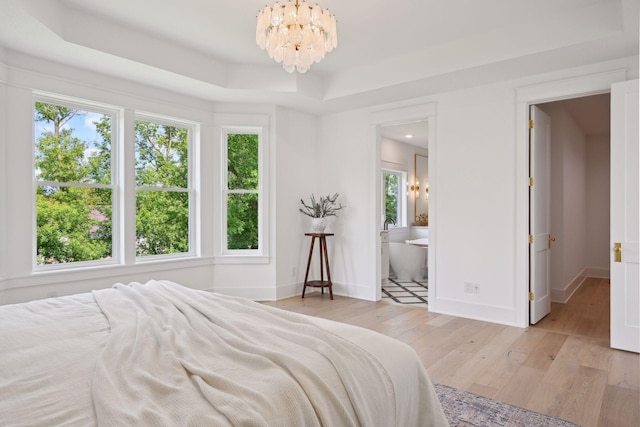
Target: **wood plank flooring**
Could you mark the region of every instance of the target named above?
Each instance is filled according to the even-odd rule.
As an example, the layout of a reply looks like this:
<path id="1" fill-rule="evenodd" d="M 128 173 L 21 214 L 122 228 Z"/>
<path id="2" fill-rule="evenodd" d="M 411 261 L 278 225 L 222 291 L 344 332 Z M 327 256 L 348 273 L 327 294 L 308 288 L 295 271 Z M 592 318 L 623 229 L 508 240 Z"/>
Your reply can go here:
<path id="1" fill-rule="evenodd" d="M 308 293 L 304 300 L 295 297 L 266 304 L 287 310 L 343 322 L 374 330 L 409 344 L 416 350 L 434 382 L 444 384 L 518 406 L 555 416 L 586 426 L 640 427 L 640 355 L 609 348 L 609 281 L 601 279 L 588 279 L 566 304 L 552 304 L 552 312 L 536 325 L 525 329 L 431 313 L 425 309 L 382 302 L 371 302 L 336 296 L 333 301 L 318 292 Z"/>

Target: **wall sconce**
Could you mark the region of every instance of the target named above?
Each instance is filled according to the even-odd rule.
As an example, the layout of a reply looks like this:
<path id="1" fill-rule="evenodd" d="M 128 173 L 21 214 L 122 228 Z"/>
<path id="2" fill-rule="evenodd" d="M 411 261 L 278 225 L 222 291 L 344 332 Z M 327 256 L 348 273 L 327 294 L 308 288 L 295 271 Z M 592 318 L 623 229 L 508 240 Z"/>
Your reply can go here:
<path id="1" fill-rule="evenodd" d="M 430 197 L 429 196 L 429 185 L 427 182 L 426 187 L 426 198 Z"/>
<path id="2" fill-rule="evenodd" d="M 419 197 L 419 181 L 416 181 L 415 185 L 411 185 L 410 189 L 415 193 L 415 198 L 418 199 Z"/>

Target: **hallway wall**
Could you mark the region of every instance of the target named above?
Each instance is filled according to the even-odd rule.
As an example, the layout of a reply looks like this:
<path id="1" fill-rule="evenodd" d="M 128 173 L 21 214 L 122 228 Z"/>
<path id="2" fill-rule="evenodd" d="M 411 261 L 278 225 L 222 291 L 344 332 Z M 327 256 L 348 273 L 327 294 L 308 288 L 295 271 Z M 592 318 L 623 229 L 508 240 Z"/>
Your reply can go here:
<path id="1" fill-rule="evenodd" d="M 593 135 L 587 137 L 587 193 L 588 193 L 586 210 L 587 218 L 587 258 L 586 262 L 589 277 L 609 278 L 609 268 L 610 256 L 609 252 L 610 232 L 610 135 Z"/>
<path id="2" fill-rule="evenodd" d="M 550 276 L 551 299 L 555 302 L 566 302 L 581 284 L 586 277 L 608 277 L 609 203 L 609 135 L 587 136 L 585 132 L 560 101 L 539 105 L 551 118 L 551 234 L 557 239 L 551 245 Z"/>

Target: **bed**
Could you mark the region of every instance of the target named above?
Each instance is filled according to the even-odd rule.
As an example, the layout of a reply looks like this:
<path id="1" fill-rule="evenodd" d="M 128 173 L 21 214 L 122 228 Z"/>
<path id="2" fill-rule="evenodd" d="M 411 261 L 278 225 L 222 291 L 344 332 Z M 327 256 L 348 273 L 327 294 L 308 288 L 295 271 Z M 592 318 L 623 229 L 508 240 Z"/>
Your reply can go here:
<path id="1" fill-rule="evenodd" d="M 255 426 L 443 426 L 447 424 L 433 387 L 416 353 L 409 346 L 370 330 L 281 310 L 244 299 L 191 289 L 168 281 L 151 281 L 146 283 L 115 284 L 112 288 L 80 294 L 0 307 L 0 425 L 23 426 L 183 426 L 219 426 L 232 425 Z"/>

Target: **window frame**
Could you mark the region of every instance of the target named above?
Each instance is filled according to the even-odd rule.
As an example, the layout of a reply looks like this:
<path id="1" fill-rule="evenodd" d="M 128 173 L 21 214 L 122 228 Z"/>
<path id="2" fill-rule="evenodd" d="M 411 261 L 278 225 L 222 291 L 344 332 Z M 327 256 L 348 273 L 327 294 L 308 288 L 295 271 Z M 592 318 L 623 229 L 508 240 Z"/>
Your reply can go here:
<path id="1" fill-rule="evenodd" d="M 269 247 L 267 224 L 268 224 L 267 199 L 268 195 L 266 186 L 267 178 L 268 129 L 264 121 L 258 121 L 258 124 L 239 125 L 235 124 L 220 125 L 220 196 L 219 245 L 217 245 L 217 263 L 268 263 Z M 228 249 L 227 210 L 228 194 L 258 194 L 258 249 Z M 236 189 L 228 190 L 228 138 L 229 134 L 258 134 L 258 190 L 253 190 Z"/>
<path id="2" fill-rule="evenodd" d="M 121 203 L 119 174 L 120 143 L 121 145 L 119 128 L 122 117 L 122 110 L 113 106 L 96 102 L 38 92 L 33 92 L 31 103 L 32 112 L 31 147 L 32 187 L 31 191 L 32 221 L 32 271 L 37 272 L 64 270 L 72 270 L 91 267 L 107 266 L 121 264 L 123 255 L 121 249 L 121 223 L 120 218 Z M 107 189 L 111 190 L 112 217 L 111 222 L 112 230 L 111 243 L 112 247 L 111 258 L 98 260 L 67 262 L 54 264 L 38 264 L 38 247 L 37 243 L 38 235 L 37 217 L 38 213 L 37 198 L 37 190 L 39 186 Z M 36 175 L 36 132 L 35 107 L 36 103 L 42 103 L 107 115 L 111 117 L 110 184 L 71 182 L 62 182 L 43 180 L 39 180 Z"/>
<path id="3" fill-rule="evenodd" d="M 188 193 L 189 219 L 188 233 L 189 251 L 183 252 L 138 256 L 135 244 L 137 233 L 137 219 L 133 218 L 133 237 L 135 264 L 141 264 L 168 259 L 192 258 L 198 255 L 199 240 L 197 236 L 197 210 L 198 202 L 196 197 L 197 179 L 197 159 L 196 155 L 199 130 L 199 123 L 140 111 L 134 111 L 133 119 L 131 125 L 135 129 L 136 121 L 145 121 L 164 126 L 170 126 L 188 129 L 188 158 L 187 188 L 175 187 L 145 186 L 138 186 L 135 175 L 135 130 L 131 148 L 134 154 L 133 165 L 133 196 L 134 204 L 133 211 L 137 213 L 137 197 L 138 191 L 159 191 L 183 193 Z"/>
<path id="4" fill-rule="evenodd" d="M 396 210 L 397 214 L 396 219 L 396 224 L 388 224 L 388 228 L 402 228 L 408 226 L 407 214 L 408 210 L 408 198 L 407 194 L 408 176 L 406 171 L 397 170 L 386 168 L 381 168 L 381 187 L 383 191 L 381 199 L 381 228 L 384 228 L 384 223 L 386 219 L 386 194 L 385 179 L 386 175 L 394 175 L 399 177 L 398 192 L 398 205 Z"/>
<path id="5" fill-rule="evenodd" d="M 102 268 L 116 268 L 142 266 L 147 269 L 155 263 L 166 261 L 197 262 L 193 265 L 202 265 L 202 238 L 199 234 L 201 228 L 200 219 L 200 211 L 202 203 L 200 194 L 201 176 L 200 142 L 202 122 L 180 118 L 179 115 L 165 115 L 152 113 L 147 110 L 135 109 L 122 105 L 113 105 L 50 92 L 32 90 L 31 95 L 31 143 L 30 147 L 31 159 L 30 208 L 31 224 L 31 272 L 39 274 L 73 272 L 79 272 Z M 159 124 L 187 128 L 189 133 L 188 150 L 188 189 L 178 189 L 189 194 L 189 252 L 144 256 L 136 257 L 136 195 L 138 190 L 135 174 L 135 126 L 136 120 L 150 121 Z M 112 216 L 112 258 L 100 260 L 68 262 L 55 264 L 37 264 L 37 187 L 49 184 L 87 188 L 107 188 L 111 190 Z M 72 108 L 92 113 L 105 114 L 111 116 L 111 184 L 60 183 L 36 179 L 36 132 L 35 109 L 36 102 L 44 103 Z M 165 191 L 168 188 L 150 188 Z"/>

